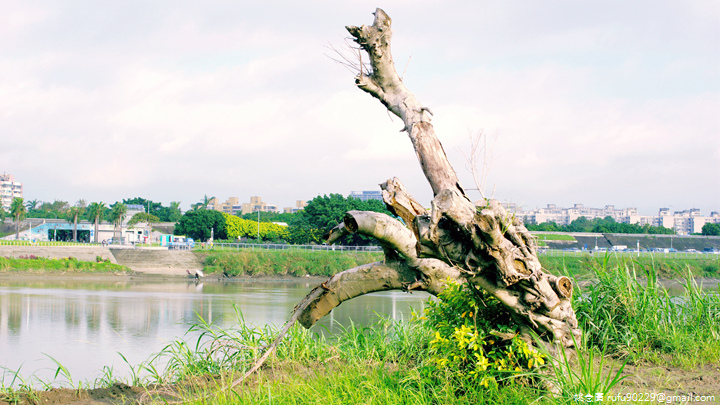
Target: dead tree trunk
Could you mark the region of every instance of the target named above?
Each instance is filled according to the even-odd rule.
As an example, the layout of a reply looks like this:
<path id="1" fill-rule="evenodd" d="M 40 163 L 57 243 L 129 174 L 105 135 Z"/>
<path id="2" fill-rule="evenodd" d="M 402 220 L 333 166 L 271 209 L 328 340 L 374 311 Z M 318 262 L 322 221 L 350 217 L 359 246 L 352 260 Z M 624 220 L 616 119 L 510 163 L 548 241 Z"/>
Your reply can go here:
<path id="1" fill-rule="evenodd" d="M 435 294 L 441 292 L 447 279 L 474 284 L 493 295 L 509 309 L 524 335 L 534 331 L 546 340 L 570 347 L 581 334 L 571 304 L 572 284 L 568 278 L 554 276 L 543 271 L 537 256 L 537 246 L 526 228 L 495 200 L 486 200 L 477 207 L 465 194 L 430 121 L 431 112 L 407 89 L 396 72 L 390 51 L 391 19 L 382 9 L 376 9 L 373 26 L 346 27 L 356 42 L 369 56 L 371 71 L 361 66 L 355 80 L 358 87 L 376 98 L 390 111 L 402 119 L 424 173 L 434 193 L 429 212 L 408 193 L 398 179 L 392 178 L 381 185 L 384 200 L 389 210 L 404 221 L 373 212 L 349 211 L 342 222 L 329 233 L 327 242 L 332 243 L 345 233 L 356 232 L 375 237 L 384 248 L 386 261 L 361 266 L 341 272 L 314 289 L 297 307 L 298 318 L 305 327 L 309 327 L 345 300 L 374 291 L 397 289 L 408 290 L 423 290 Z"/>

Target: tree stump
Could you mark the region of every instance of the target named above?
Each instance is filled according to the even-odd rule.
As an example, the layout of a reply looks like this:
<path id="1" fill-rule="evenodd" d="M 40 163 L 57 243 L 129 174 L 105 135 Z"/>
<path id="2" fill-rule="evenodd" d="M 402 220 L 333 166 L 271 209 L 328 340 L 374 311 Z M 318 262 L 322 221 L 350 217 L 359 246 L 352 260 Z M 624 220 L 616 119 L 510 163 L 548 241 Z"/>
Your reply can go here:
<path id="1" fill-rule="evenodd" d="M 355 80 L 359 88 L 376 98 L 390 111 L 402 119 L 423 171 L 434 193 L 429 212 L 408 193 L 398 179 L 392 178 L 381 184 L 384 201 L 390 211 L 403 221 L 379 213 L 351 211 L 346 214 L 343 222 L 328 232 L 327 240 L 330 244 L 348 232 L 357 232 L 376 238 L 385 251 L 385 261 L 361 266 L 338 273 L 312 291 L 296 308 L 299 321 L 308 328 L 344 301 L 370 292 L 396 289 L 403 290 L 424 290 L 437 295 L 449 280 L 470 283 L 490 293 L 508 308 L 526 338 L 532 330 L 545 340 L 571 347 L 581 334 L 574 311 L 571 306 L 572 282 L 566 277 L 552 275 L 544 271 L 538 259 L 536 242 L 519 220 L 509 213 L 495 200 L 489 199 L 476 206 L 466 195 L 430 123 L 431 113 L 405 86 L 395 69 L 390 48 L 392 34 L 390 17 L 378 7 L 372 26 L 345 27 L 369 57 L 371 70 L 365 73 L 361 66 Z"/>

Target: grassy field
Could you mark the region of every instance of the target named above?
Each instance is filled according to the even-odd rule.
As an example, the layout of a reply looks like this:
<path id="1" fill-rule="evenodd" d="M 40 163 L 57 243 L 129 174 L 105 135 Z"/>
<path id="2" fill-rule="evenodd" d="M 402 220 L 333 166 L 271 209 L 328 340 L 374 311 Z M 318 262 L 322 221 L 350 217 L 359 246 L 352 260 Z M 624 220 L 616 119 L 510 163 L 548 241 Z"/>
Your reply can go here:
<path id="1" fill-rule="evenodd" d="M 0 272 L 73 272 L 96 273 L 125 273 L 131 271 L 127 267 L 104 261 L 99 258 L 94 262 L 81 261 L 73 258 L 49 259 L 37 257 L 31 255 L 26 257 L 10 258 L 0 256 Z"/>
<path id="2" fill-rule="evenodd" d="M 539 258 L 544 268 L 554 274 L 568 274 L 579 279 L 594 279 L 598 269 L 615 267 L 628 268 L 637 272 L 640 277 L 651 271 L 658 276 L 664 279 L 684 278 L 689 271 L 694 277 L 711 278 L 720 278 L 720 261 L 716 257 L 704 259 L 662 258 L 642 257 L 638 258 L 626 255 L 615 255 L 609 253 L 595 256 L 586 255 L 575 257 L 546 256 L 542 255 Z"/>
<path id="3" fill-rule="evenodd" d="M 534 234 L 537 238 L 538 244 L 539 247 L 547 246 L 546 241 L 567 241 L 574 242 L 577 240 L 573 236 L 569 235 L 561 234 Z"/>

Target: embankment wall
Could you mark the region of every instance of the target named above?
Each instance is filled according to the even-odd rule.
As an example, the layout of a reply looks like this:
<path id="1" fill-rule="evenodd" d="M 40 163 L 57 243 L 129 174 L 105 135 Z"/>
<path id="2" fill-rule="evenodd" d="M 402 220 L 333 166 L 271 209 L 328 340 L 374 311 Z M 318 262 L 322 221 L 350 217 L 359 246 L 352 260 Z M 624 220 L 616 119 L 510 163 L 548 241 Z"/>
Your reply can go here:
<path id="1" fill-rule="evenodd" d="M 156 274 L 175 275 L 186 275 L 186 270 L 193 272 L 203 267 L 198 258 L 192 251 L 187 251 L 169 250 L 166 248 L 140 248 L 136 249 L 109 249 L 119 264 L 126 266 L 137 272 Z"/>

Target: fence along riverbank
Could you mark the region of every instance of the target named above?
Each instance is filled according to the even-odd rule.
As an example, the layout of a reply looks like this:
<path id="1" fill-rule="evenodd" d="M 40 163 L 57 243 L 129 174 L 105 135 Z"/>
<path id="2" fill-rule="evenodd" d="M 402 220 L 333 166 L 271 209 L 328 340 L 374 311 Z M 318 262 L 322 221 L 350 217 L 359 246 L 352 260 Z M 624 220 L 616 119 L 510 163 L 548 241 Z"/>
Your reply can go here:
<path id="1" fill-rule="evenodd" d="M 378 253 L 383 251 L 380 246 L 355 246 L 325 245 L 301 245 L 279 244 L 259 244 L 237 243 L 213 243 L 213 249 L 222 250 L 241 250 L 245 249 L 256 250 L 299 250 L 306 251 L 329 252 L 374 252 Z M 208 248 L 206 244 L 206 251 Z"/>

